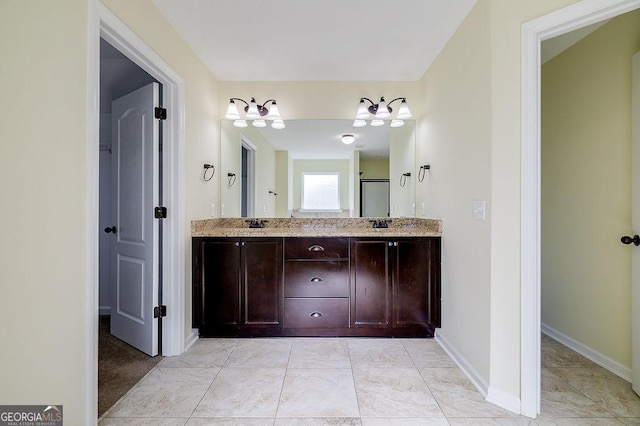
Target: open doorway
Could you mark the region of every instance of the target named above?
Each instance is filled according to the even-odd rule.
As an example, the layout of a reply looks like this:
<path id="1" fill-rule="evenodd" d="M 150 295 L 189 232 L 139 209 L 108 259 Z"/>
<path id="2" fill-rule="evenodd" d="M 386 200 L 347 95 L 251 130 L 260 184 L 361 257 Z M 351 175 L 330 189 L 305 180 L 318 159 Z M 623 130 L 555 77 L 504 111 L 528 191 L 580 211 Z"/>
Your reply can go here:
<path id="1" fill-rule="evenodd" d="M 185 91 L 183 79 L 155 52 L 150 48 L 110 11 L 100 3 L 96 2 L 96 20 L 90 23 L 90 32 L 94 42 L 89 44 L 89 59 L 91 71 L 88 87 L 88 124 L 87 165 L 93 184 L 87 188 L 89 242 L 88 267 L 90 271 L 87 302 L 86 331 L 88 339 L 87 356 L 89 361 L 87 375 L 87 401 L 91 408 L 86 424 L 93 423 L 97 415 L 97 369 L 98 341 L 97 336 L 99 312 L 99 239 L 104 230 L 99 227 L 99 144 L 95 142 L 99 137 L 99 100 L 100 38 L 113 46 L 162 85 L 162 103 L 168 112 L 162 127 L 163 138 L 161 187 L 163 195 L 162 206 L 166 208 L 166 218 L 162 219 L 163 227 L 161 243 L 163 255 L 159 273 L 163 278 L 161 289 L 163 303 L 167 316 L 162 319 L 161 338 L 163 355 L 178 355 L 199 338 L 194 330 L 187 336 L 185 328 L 185 265 L 186 251 L 184 209 L 184 104 Z"/>
<path id="2" fill-rule="evenodd" d="M 541 137 L 540 78 L 541 70 L 540 53 L 542 41 L 606 19 L 612 18 L 640 7 L 640 2 L 635 0 L 580 2 L 522 25 L 522 128 L 521 151 L 522 155 L 521 186 L 522 199 L 521 205 L 521 311 L 522 315 L 521 334 L 521 413 L 534 418 L 540 411 L 540 380 L 541 366 L 540 344 L 541 322 L 540 314 L 541 264 L 540 217 L 541 213 L 540 190 L 540 145 Z"/>
<path id="3" fill-rule="evenodd" d="M 564 389 L 567 395 L 583 389 L 607 411 L 614 400 L 629 411 L 615 409 L 616 414 L 632 415 L 637 413 L 640 399 L 629 398 L 631 375 L 631 255 L 635 250 L 620 243 L 620 237 L 631 231 L 631 189 L 633 165 L 631 159 L 631 58 L 640 48 L 640 9 L 542 42 L 541 214 L 541 318 L 543 342 L 559 343 L 599 365 L 600 372 L 577 379 L 568 368 L 579 362 L 549 362 L 547 354 L 553 349 L 542 347 L 542 416 L 557 414 L 557 403 L 544 392 L 554 381 L 573 385 Z M 551 59 L 545 55 L 547 48 L 568 39 L 579 40 Z M 603 399 L 597 391 L 605 388 L 612 394 Z M 596 168 L 584 167 L 585 164 L 597 164 Z M 586 117 L 600 117 L 592 121 Z"/>
<path id="4" fill-rule="evenodd" d="M 255 217 L 256 213 L 255 200 L 256 175 L 255 170 L 255 164 L 256 146 L 250 141 L 242 135 L 241 140 L 241 217 Z"/>
<path id="5" fill-rule="evenodd" d="M 130 338 L 140 332 L 136 327 L 139 321 L 155 321 L 150 314 L 145 319 L 125 307 L 127 300 L 133 301 L 137 298 L 134 293 L 123 295 L 123 288 L 116 285 L 121 269 L 132 271 L 129 278 L 135 278 L 135 265 L 144 265 L 145 258 L 136 257 L 134 262 L 120 262 L 116 265 L 116 257 L 120 260 L 121 256 L 115 253 L 117 246 L 127 239 L 125 233 L 134 226 L 126 221 L 137 208 L 140 197 L 132 193 L 133 199 L 128 202 L 120 202 L 116 187 L 135 188 L 139 182 L 149 182 L 160 180 L 162 161 L 157 161 L 157 167 L 133 167 L 141 173 L 152 174 L 148 176 L 138 175 L 138 179 L 130 173 L 120 173 L 123 163 L 130 163 L 134 156 L 136 150 L 122 151 L 114 139 L 112 123 L 114 119 L 112 105 L 127 109 L 126 114 L 134 110 L 127 106 L 131 95 L 142 88 L 158 82 L 105 40 L 100 38 L 100 132 L 99 149 L 100 155 L 99 178 L 99 224 L 102 231 L 99 235 L 99 310 L 100 316 L 98 334 L 98 416 L 102 415 L 162 359 L 146 355 L 141 349 L 150 352 L 149 347 L 140 347 L 140 338 Z M 148 265 L 144 276 L 155 276 L 154 272 L 160 269 L 161 243 L 157 235 L 150 242 Z M 120 320 L 115 330 L 113 322 L 120 316 L 118 312 L 123 312 L 123 318 L 132 317 L 133 325 Z M 155 331 L 151 337 L 152 346 L 156 347 L 159 337 Z M 161 158 L 160 143 L 153 153 Z M 137 287 L 135 282 L 128 280 L 126 287 Z M 157 188 L 159 197 L 162 188 Z M 159 286 L 157 281 L 150 285 Z M 160 224 L 150 224 L 158 228 Z"/>
<path id="6" fill-rule="evenodd" d="M 389 179 L 360 179 L 360 217 L 390 217 L 390 183 Z"/>

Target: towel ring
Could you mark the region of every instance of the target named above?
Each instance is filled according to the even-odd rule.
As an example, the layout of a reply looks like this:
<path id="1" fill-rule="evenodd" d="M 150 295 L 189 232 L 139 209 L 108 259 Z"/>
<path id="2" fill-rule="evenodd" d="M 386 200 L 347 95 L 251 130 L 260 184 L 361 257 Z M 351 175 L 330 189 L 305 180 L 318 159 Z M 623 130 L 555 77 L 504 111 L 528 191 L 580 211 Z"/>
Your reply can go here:
<path id="1" fill-rule="evenodd" d="M 215 166 L 211 164 L 204 164 L 204 169 L 203 178 L 205 182 L 206 182 L 210 181 L 213 177 L 215 173 Z M 210 169 L 211 171 L 211 172 L 209 176 L 207 178 L 207 174 Z"/>

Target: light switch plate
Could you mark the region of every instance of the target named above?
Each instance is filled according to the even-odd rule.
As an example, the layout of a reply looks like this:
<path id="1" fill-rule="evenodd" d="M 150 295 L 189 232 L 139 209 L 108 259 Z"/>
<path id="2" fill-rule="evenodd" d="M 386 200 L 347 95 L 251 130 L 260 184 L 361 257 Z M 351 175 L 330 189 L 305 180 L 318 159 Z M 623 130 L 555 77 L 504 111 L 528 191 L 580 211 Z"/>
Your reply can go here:
<path id="1" fill-rule="evenodd" d="M 480 221 L 484 221 L 485 219 L 485 205 L 486 205 L 484 200 L 474 200 L 472 203 L 472 215 L 474 220 Z"/>

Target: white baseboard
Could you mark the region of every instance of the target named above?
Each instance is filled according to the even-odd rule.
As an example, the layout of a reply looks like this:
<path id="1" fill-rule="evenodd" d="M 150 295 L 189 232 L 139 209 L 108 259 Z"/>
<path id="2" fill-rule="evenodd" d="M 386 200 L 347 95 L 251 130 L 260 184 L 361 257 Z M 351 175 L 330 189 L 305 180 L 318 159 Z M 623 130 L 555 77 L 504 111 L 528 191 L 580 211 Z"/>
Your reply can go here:
<path id="1" fill-rule="evenodd" d="M 199 338 L 199 336 L 198 329 L 192 329 L 188 336 L 186 338 L 184 351 L 187 351 Z"/>
<path id="2" fill-rule="evenodd" d="M 466 376 L 485 399 L 487 398 L 489 386 L 485 379 L 480 375 L 456 349 L 452 347 L 439 328 L 437 329 L 435 335 L 435 340 Z"/>
<path id="3" fill-rule="evenodd" d="M 632 372 L 631 374 L 631 369 L 583 344 L 545 324 L 541 324 L 541 329 L 542 333 L 559 342 L 602 367 L 622 378 L 631 383 Z"/>
<path id="4" fill-rule="evenodd" d="M 514 395 L 495 388 L 496 387 L 489 386 L 488 393 L 486 400 L 491 403 L 512 412 L 517 414 L 521 414 L 521 399 Z"/>
<path id="5" fill-rule="evenodd" d="M 111 307 L 109 306 L 99 306 L 99 315 L 103 316 L 104 315 L 110 315 L 111 313 Z"/>
<path id="6" fill-rule="evenodd" d="M 521 405 L 520 398 L 511 394 L 502 391 L 494 387 L 490 387 L 487 382 L 468 362 L 448 341 L 439 328 L 435 334 L 435 340 L 466 376 L 482 396 L 489 402 L 493 404 L 517 414 L 521 413 Z"/>

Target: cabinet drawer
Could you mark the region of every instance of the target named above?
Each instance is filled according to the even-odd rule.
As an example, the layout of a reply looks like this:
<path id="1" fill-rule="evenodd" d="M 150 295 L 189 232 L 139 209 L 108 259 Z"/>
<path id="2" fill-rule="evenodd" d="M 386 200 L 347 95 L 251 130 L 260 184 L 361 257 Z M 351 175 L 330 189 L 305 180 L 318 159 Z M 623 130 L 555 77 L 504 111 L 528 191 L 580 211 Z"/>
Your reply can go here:
<path id="1" fill-rule="evenodd" d="M 345 259 L 349 257 L 349 239 L 336 237 L 328 238 L 305 237 L 303 238 L 285 238 L 285 259 Z"/>
<path id="2" fill-rule="evenodd" d="M 349 269 L 347 261 L 285 261 L 285 278 L 284 291 L 285 297 L 349 297 Z"/>
<path id="3" fill-rule="evenodd" d="M 325 298 L 309 298 L 305 299 L 297 298 L 285 298 L 285 313 L 284 328 L 347 328 L 349 325 L 349 305 L 348 298 L 337 298 L 333 299 Z"/>

